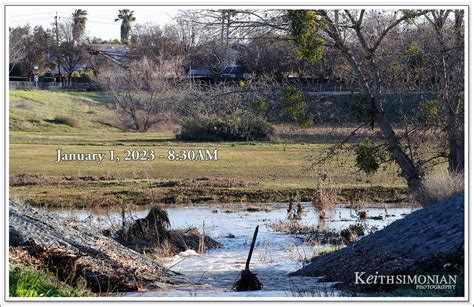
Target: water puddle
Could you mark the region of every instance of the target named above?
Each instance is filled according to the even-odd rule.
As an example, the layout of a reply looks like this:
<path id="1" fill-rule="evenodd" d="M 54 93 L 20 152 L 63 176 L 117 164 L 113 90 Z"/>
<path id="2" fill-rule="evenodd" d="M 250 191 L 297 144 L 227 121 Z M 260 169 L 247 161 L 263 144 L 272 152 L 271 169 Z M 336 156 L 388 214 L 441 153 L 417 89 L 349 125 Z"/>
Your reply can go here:
<path id="1" fill-rule="evenodd" d="M 203 255 L 185 257 L 177 255 L 166 260 L 165 266 L 186 276 L 192 285 L 183 288 L 173 287 L 167 290 L 128 293 L 124 295 L 157 297 L 170 296 L 198 296 L 202 297 L 241 296 L 253 297 L 260 296 L 268 297 L 321 296 L 344 296 L 342 292 L 333 289 L 329 283 L 318 282 L 317 278 L 289 277 L 289 273 L 301 268 L 305 259 L 310 259 L 318 250 L 327 249 L 328 245 L 309 245 L 302 240 L 302 236 L 275 232 L 266 226 L 270 222 L 287 218 L 287 206 L 283 204 L 273 204 L 271 212 L 259 211 L 251 212 L 243 210 L 233 212 L 235 206 L 221 207 L 214 205 L 210 207 L 201 206 L 172 208 L 167 209 L 172 228 L 183 228 L 194 226 L 201 228 L 204 222 L 206 234 L 223 244 L 222 248 L 209 250 Z M 107 228 L 120 225 L 122 220 L 122 213 L 115 211 L 93 210 L 52 210 L 57 213 L 93 227 Z M 259 224 L 260 229 L 250 268 L 255 273 L 264 286 L 262 291 L 238 292 L 229 291 L 244 267 L 254 229 Z M 367 216 L 372 217 L 384 216 L 383 219 L 367 219 L 365 223 L 368 229 L 375 227 L 380 229 L 417 209 L 411 207 L 388 204 L 387 206 L 375 205 L 366 207 Z M 356 211 L 338 205 L 327 214 L 326 229 L 339 231 L 357 222 Z M 313 226 L 318 224 L 319 218 L 309 203 L 305 203 L 305 214 L 300 221 L 301 225 Z M 149 211 L 141 209 L 125 213 L 127 219 L 144 218 Z M 386 213 L 388 207 L 388 217 L 385 217 Z"/>

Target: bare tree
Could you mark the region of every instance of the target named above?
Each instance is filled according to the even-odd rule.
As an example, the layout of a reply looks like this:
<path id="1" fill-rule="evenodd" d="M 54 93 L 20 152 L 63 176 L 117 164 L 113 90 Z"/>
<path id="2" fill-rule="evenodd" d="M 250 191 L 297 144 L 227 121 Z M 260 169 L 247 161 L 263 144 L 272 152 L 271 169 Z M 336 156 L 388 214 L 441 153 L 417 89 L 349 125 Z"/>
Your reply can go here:
<path id="1" fill-rule="evenodd" d="M 22 32 L 23 28 L 9 28 L 9 72 L 11 73 L 14 68 L 18 64 L 26 58 L 27 52 L 26 47 L 24 43 L 25 36 L 28 36 L 28 31 L 23 31 Z"/>
<path id="2" fill-rule="evenodd" d="M 446 128 L 448 144 L 448 152 L 449 171 L 453 173 L 462 173 L 464 170 L 464 103 L 464 10 L 431 10 L 424 15 L 434 29 L 436 40 L 438 44 L 437 66 L 438 86 L 438 96 L 447 112 L 446 124 Z"/>
<path id="3" fill-rule="evenodd" d="M 144 132 L 150 129 L 154 125 L 170 116 L 170 111 L 181 96 L 177 90 L 176 75 L 169 72 L 169 68 L 174 64 L 163 60 L 158 63 L 145 57 L 141 59 L 131 62 L 127 68 L 117 66 L 101 72 L 98 75 L 98 81 L 109 93 L 114 99 L 116 108 L 121 116 L 122 123 L 125 128 Z"/>
<path id="4" fill-rule="evenodd" d="M 133 29 L 131 37 L 131 42 L 130 46 L 131 52 L 130 56 L 136 59 L 146 57 L 159 65 L 163 61 L 169 63 L 173 63 L 174 67 L 181 69 L 184 65 L 186 54 L 186 43 L 180 35 L 179 31 L 175 26 L 169 25 L 164 27 L 148 24 L 137 24 Z"/>
<path id="5" fill-rule="evenodd" d="M 365 105 L 368 115 L 368 124 L 372 126 L 376 123 L 380 129 L 396 162 L 400 167 L 402 175 L 411 189 L 415 190 L 420 187 L 422 174 L 417 166 L 404 149 L 399 136 L 395 132 L 390 118 L 384 110 L 386 85 L 383 81 L 381 60 L 380 56 L 384 41 L 391 32 L 404 22 L 418 16 L 425 15 L 425 11 L 401 11 L 381 12 L 380 10 L 368 12 L 364 10 L 317 10 L 316 14 L 310 15 L 309 24 L 303 25 L 304 28 L 309 25 L 309 34 L 321 37 L 330 45 L 339 50 L 350 66 L 365 100 Z M 367 15 L 382 16 L 376 19 L 377 23 L 367 24 Z M 323 33 L 316 31 L 315 27 L 324 24 L 321 28 Z M 307 35 L 308 31 L 305 29 L 297 35 Z M 314 46 L 310 44 L 301 47 L 305 48 Z M 302 23 L 297 18 L 293 23 Z M 315 19 L 319 23 L 312 23 Z M 351 45 L 350 39 L 354 40 Z M 311 50 L 304 50 L 310 53 Z"/>
<path id="6" fill-rule="evenodd" d="M 66 73 L 68 77 L 68 82 L 71 86 L 72 78 L 72 74 L 79 69 L 81 65 L 86 63 L 86 55 L 87 55 L 85 46 L 76 42 L 74 38 L 75 36 L 75 26 L 73 22 L 67 22 L 59 24 L 59 33 L 61 40 L 60 45 L 56 49 L 58 57 L 59 64 Z"/>
<path id="7" fill-rule="evenodd" d="M 31 75 L 33 67 L 33 64 L 39 64 L 41 70 L 51 66 L 51 63 L 45 55 L 51 52 L 53 44 L 51 32 L 40 26 L 36 26 L 32 28 L 28 25 L 20 26 L 10 29 L 10 60 L 14 60 L 16 61 L 15 65 L 10 66 L 10 72 L 26 77 Z"/>

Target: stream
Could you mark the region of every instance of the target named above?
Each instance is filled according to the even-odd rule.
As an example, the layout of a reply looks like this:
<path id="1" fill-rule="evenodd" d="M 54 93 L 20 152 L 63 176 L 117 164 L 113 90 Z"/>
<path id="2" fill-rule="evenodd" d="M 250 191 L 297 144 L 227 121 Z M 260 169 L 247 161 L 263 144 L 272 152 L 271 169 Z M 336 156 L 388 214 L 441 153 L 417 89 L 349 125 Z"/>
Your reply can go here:
<path id="1" fill-rule="evenodd" d="M 185 228 L 191 226 L 202 228 L 204 222 L 206 234 L 222 244 L 222 248 L 208 250 L 204 255 L 192 256 L 176 256 L 165 259 L 164 265 L 172 270 L 183 274 L 188 278 L 190 283 L 184 287 L 174 286 L 166 290 L 139 292 L 130 292 L 122 295 L 134 297 L 172 297 L 176 296 L 223 297 L 233 296 L 264 297 L 347 296 L 348 294 L 332 288 L 330 283 L 319 282 L 317 278 L 303 277 L 289 277 L 288 274 L 302 267 L 303 263 L 322 250 L 328 250 L 329 244 L 309 245 L 302 240 L 302 236 L 272 231 L 266 224 L 287 218 L 287 204 L 274 204 L 261 208 L 271 208 L 271 211 L 250 211 L 244 210 L 250 206 L 232 205 L 192 206 L 167 209 L 172 228 Z M 122 220 L 122 212 L 101 209 L 81 210 L 64 210 L 50 209 L 63 217 L 72 218 L 91 227 L 103 228 L 120 227 Z M 368 218 L 365 223 L 368 229 L 375 227 L 380 229 L 417 209 L 406 205 L 392 204 L 368 204 L 364 209 L 369 217 L 385 217 L 381 219 Z M 263 286 L 262 291 L 240 292 L 231 291 L 232 285 L 240 277 L 240 272 L 244 267 L 254 229 L 258 224 L 260 228 L 250 267 L 251 272 L 256 273 Z M 358 222 L 355 210 L 342 206 L 337 206 L 327 213 L 326 228 L 337 232 Z M 319 217 L 309 203 L 304 203 L 305 212 L 299 224 L 311 226 L 319 224 Z M 149 210 L 141 208 L 127 211 L 126 220 L 146 217 Z"/>

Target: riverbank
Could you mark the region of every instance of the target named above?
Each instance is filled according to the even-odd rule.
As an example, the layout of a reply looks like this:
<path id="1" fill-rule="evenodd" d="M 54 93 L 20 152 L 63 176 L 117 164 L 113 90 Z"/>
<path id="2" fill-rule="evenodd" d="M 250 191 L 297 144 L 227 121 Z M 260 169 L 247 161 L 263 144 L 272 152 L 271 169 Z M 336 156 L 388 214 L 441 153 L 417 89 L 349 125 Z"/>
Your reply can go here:
<path id="1" fill-rule="evenodd" d="M 196 204 L 249 203 L 265 203 L 288 202 L 292 199 L 298 199 L 305 202 L 311 201 L 316 192 L 316 188 L 304 187 L 273 187 L 242 180 L 202 177 L 195 179 L 179 179 L 175 180 L 151 179 L 134 179 L 116 178 L 112 176 L 52 176 L 22 174 L 10 177 L 10 193 L 11 197 L 32 205 L 40 207 L 63 208 L 120 208 L 124 203 L 128 206 L 147 206 L 159 203 L 167 206 Z M 399 203 L 408 201 L 407 189 L 402 187 L 390 187 L 374 185 L 357 187 L 338 187 L 338 203 L 367 202 Z"/>
<path id="2" fill-rule="evenodd" d="M 26 216 L 33 215 L 36 220 L 11 218 L 12 231 L 10 260 L 23 265 L 37 266 L 41 270 L 48 270 L 67 281 L 63 274 L 57 273 L 69 263 L 57 260 L 64 256 L 57 244 L 51 244 L 51 233 L 54 229 L 59 242 L 78 244 L 82 250 L 87 252 L 97 250 L 96 239 L 92 239 L 88 250 L 82 231 L 86 231 L 88 239 L 98 237 L 108 241 L 112 237 L 124 241 L 114 234 L 121 233 L 123 222 L 130 231 L 123 244 L 137 251 L 139 256 L 157 263 L 162 267 L 184 275 L 173 275 L 167 278 L 180 278 L 180 283 L 160 283 L 160 287 L 128 289 L 121 295 L 132 296 L 233 296 L 237 294 L 229 291 L 244 265 L 254 228 L 259 225 L 260 229 L 251 264 L 252 271 L 257 273 L 264 286 L 262 291 L 238 294 L 242 296 L 347 296 L 347 293 L 331 288 L 331 283 L 322 283 L 313 277 L 288 277 L 289 273 L 301 268 L 313 255 L 340 248 L 327 243 L 305 240 L 305 234 L 275 232 L 269 225 L 273 222 L 287 219 L 287 203 L 268 206 L 253 205 L 183 206 L 166 209 L 166 214 L 154 214 L 157 218 L 150 219 L 155 209 L 142 209 L 125 213 L 125 221 L 120 211 L 88 209 L 34 209 L 28 206 L 13 204 L 13 215 L 26 211 Z M 388 212 L 383 205 L 373 204 L 363 209 L 370 216 L 386 216 L 381 219 L 366 219 L 367 229 L 382 228 L 416 209 L 406 206 L 393 205 Z M 337 233 L 359 221 L 356 210 L 337 205 L 329 211 L 324 226 Z M 316 231 L 321 222 L 310 203 L 303 203 L 304 213 L 298 223 L 302 226 L 310 226 Z M 206 251 L 197 255 L 189 251 L 182 254 L 179 250 L 192 249 L 199 251 L 199 236 L 203 233 L 215 240 L 205 239 Z M 107 261 L 115 261 L 115 257 L 123 258 L 121 251 L 110 247 L 110 243 L 105 243 L 109 257 L 103 265 L 107 266 Z M 164 242 L 171 238 L 170 243 L 174 244 L 172 236 L 176 233 L 188 243 L 180 247 L 180 240 L 174 245 L 180 249 L 174 250 Z M 29 239 L 23 243 L 16 239 L 16 230 Z M 87 255 L 79 254 L 77 270 L 83 269 L 80 265 Z M 48 250 L 37 253 L 37 245 L 47 245 Z M 39 226 L 49 229 L 42 236 Z M 167 225 L 166 230 L 160 228 L 164 220 Z M 122 246 L 126 253 L 131 253 L 127 247 Z M 117 261 L 127 266 L 129 261 Z M 180 233 L 178 229 L 191 229 Z M 118 295 L 113 290 L 108 295 Z M 160 237 L 156 236 L 157 224 Z M 121 274 L 123 268 L 119 268 L 117 274 Z M 107 234 L 106 240 L 100 233 Z M 50 252 L 52 257 L 45 257 Z M 131 273 L 136 270 L 130 267 Z"/>
<path id="3" fill-rule="evenodd" d="M 433 290 L 436 296 L 464 296 L 464 194 L 459 194 L 440 203 L 432 205 L 412 213 L 381 230 L 358 241 L 340 250 L 314 258 L 311 263 L 291 274 L 295 276 L 309 276 L 318 277 L 327 282 L 335 282 L 341 288 L 362 291 L 382 291 L 406 289 L 410 290 L 412 294 L 422 287 L 419 293 L 423 294 L 423 290 Z M 418 283 L 404 282 L 403 276 L 424 276 L 424 279 L 417 279 Z M 425 281 L 428 276 L 444 276 L 445 280 L 437 283 Z M 392 279 L 385 279 L 390 275 Z M 427 292 L 433 294 L 433 291 Z"/>
<path id="4" fill-rule="evenodd" d="M 96 293 L 145 290 L 149 289 L 166 288 L 168 284 L 173 284 L 184 282 L 184 280 L 158 263 L 104 235 L 99 232 L 94 232 L 79 223 L 61 218 L 57 216 L 14 201 L 10 201 L 9 208 L 9 256 L 15 263 L 34 267 L 51 272 L 61 281 L 75 287 L 85 280 L 87 288 Z"/>

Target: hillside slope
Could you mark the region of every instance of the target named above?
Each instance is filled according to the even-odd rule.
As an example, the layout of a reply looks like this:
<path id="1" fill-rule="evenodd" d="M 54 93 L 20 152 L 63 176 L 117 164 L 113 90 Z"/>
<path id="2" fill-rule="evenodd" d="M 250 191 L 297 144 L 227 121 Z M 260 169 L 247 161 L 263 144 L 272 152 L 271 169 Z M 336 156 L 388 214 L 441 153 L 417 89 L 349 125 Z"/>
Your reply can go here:
<path id="1" fill-rule="evenodd" d="M 111 109 L 110 101 L 107 97 L 96 93 L 84 92 L 80 93 L 33 90 L 11 90 L 9 96 L 9 125 L 10 131 L 53 132 L 74 132 L 97 131 L 118 131 L 117 124 L 118 119 L 116 113 Z M 60 116 L 72 119 L 76 125 L 69 125 L 61 123 L 56 120 Z"/>

